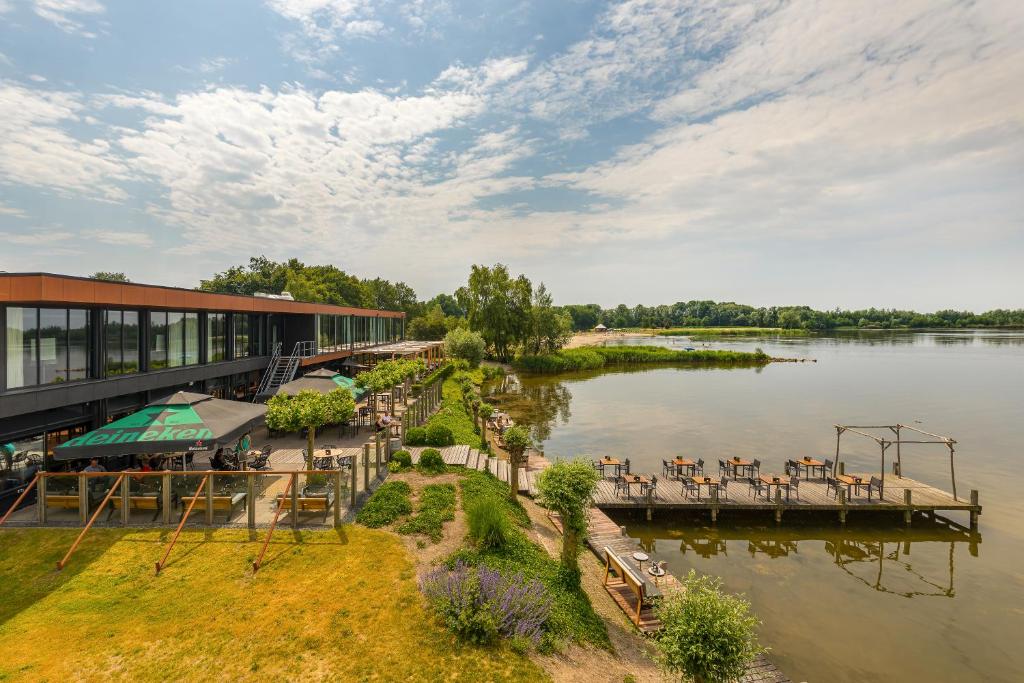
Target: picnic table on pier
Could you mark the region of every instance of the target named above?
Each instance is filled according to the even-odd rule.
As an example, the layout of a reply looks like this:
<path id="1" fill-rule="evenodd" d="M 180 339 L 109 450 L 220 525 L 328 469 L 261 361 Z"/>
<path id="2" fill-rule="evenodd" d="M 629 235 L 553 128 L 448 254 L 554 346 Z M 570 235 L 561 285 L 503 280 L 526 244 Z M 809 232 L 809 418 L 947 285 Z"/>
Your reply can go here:
<path id="1" fill-rule="evenodd" d="M 796 464 L 798 472 L 802 468 L 804 472 L 804 479 L 809 478 L 810 474 L 816 469 L 820 469 L 822 478 L 825 476 L 825 463 L 816 459 L 806 456 L 801 459 L 793 461 Z"/>
<path id="2" fill-rule="evenodd" d="M 601 458 L 599 462 L 602 468 L 602 473 L 606 467 L 614 467 L 616 476 L 620 476 L 622 464 L 618 459 L 614 459 L 606 456 Z"/>
<path id="3" fill-rule="evenodd" d="M 726 467 L 735 476 L 740 476 L 740 471 L 752 470 L 754 462 L 737 457 L 733 457 L 725 461 Z"/>
<path id="4" fill-rule="evenodd" d="M 790 482 L 788 478 L 772 475 L 760 475 L 759 480 L 766 485 L 769 500 L 772 500 L 771 487 L 774 486 L 779 490 L 783 487 L 785 487 L 786 500 L 789 501 L 790 491 Z"/>
<path id="5" fill-rule="evenodd" d="M 708 496 L 711 497 L 713 490 L 718 489 L 720 485 L 720 480 L 716 478 L 708 476 L 698 476 L 691 479 L 698 488 L 698 492 L 697 499 L 700 500 L 700 487 L 705 485 L 708 489 Z"/>
<path id="6" fill-rule="evenodd" d="M 857 495 L 859 495 L 861 486 L 868 486 L 870 482 L 870 477 L 863 477 L 856 475 L 851 475 L 841 474 L 836 476 L 836 480 L 841 483 L 846 485 L 847 489 L 847 497 L 850 498 L 851 487 Z"/>
<path id="7" fill-rule="evenodd" d="M 687 475 L 692 476 L 695 474 L 695 469 L 697 466 L 697 462 L 688 458 L 677 457 L 671 462 L 677 469 L 681 468 L 685 469 Z"/>
<path id="8" fill-rule="evenodd" d="M 650 479 L 641 475 L 627 475 L 625 478 L 625 482 L 627 494 L 627 498 L 631 498 L 631 488 L 634 484 L 640 486 L 640 492 L 643 493 L 644 488 L 651 483 Z"/>

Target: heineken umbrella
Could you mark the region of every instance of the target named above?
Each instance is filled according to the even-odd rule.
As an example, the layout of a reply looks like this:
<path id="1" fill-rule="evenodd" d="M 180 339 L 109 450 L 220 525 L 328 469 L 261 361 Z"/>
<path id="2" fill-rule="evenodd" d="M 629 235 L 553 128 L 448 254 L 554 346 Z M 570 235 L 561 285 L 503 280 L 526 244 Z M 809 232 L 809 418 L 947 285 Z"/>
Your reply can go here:
<path id="1" fill-rule="evenodd" d="M 367 390 L 356 386 L 354 380 L 339 374 L 335 371 L 324 368 L 308 373 L 304 376 L 284 384 L 278 388 L 277 393 L 281 394 L 294 395 L 303 390 L 312 390 L 322 393 L 328 393 L 338 388 L 348 389 L 358 402 Z"/>
<path id="2" fill-rule="evenodd" d="M 207 451 L 232 442 L 263 422 L 266 409 L 264 405 L 217 399 L 205 394 L 179 391 L 163 399 L 151 403 L 139 411 L 81 436 L 73 438 L 54 449 L 54 460 L 66 460 L 134 454 Z"/>

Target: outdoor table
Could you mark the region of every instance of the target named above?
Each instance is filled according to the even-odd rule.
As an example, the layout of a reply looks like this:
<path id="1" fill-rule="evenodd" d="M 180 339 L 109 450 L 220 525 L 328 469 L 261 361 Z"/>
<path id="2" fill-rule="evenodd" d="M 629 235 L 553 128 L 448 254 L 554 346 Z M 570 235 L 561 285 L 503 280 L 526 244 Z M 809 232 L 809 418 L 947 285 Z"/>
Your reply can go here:
<path id="1" fill-rule="evenodd" d="M 600 460 L 600 464 L 602 468 L 602 473 L 604 473 L 605 467 L 615 467 L 615 475 L 618 476 L 621 474 L 621 468 L 622 464 L 619 460 L 605 457 Z"/>
<path id="2" fill-rule="evenodd" d="M 671 462 L 677 467 L 677 473 L 679 468 L 685 469 L 687 475 L 692 476 L 696 473 L 697 462 L 692 460 L 683 458 L 676 458 Z"/>
<path id="3" fill-rule="evenodd" d="M 844 475 L 837 475 L 836 480 L 846 485 L 847 487 L 847 497 L 850 498 L 850 492 L 851 486 L 855 491 L 858 496 L 859 495 L 861 486 L 868 486 L 871 479 L 853 475 Z"/>
<path id="4" fill-rule="evenodd" d="M 731 470 L 734 476 L 738 476 L 738 470 L 752 470 L 753 462 L 734 457 L 725 461 L 727 469 Z"/>
<path id="5" fill-rule="evenodd" d="M 768 492 L 768 496 L 769 500 L 773 500 L 771 493 L 771 487 L 774 486 L 779 490 L 783 487 L 785 487 L 786 493 L 786 500 L 789 501 L 790 489 L 790 480 L 784 477 L 768 475 L 761 475 L 759 478 L 762 483 L 766 485 Z"/>
<path id="6" fill-rule="evenodd" d="M 627 498 L 631 498 L 631 486 L 635 484 L 639 485 L 642 491 L 644 487 L 650 484 L 650 480 L 648 478 L 638 475 L 625 476 L 625 480 L 627 492 Z"/>
<path id="7" fill-rule="evenodd" d="M 698 476 L 691 479 L 697 487 L 697 500 L 700 501 L 700 486 L 707 486 L 708 490 L 708 496 L 710 497 L 713 490 L 718 488 L 720 484 L 719 480 L 713 477 L 707 476 Z"/>
<path id="8" fill-rule="evenodd" d="M 804 471 L 805 479 L 809 478 L 811 472 L 815 469 L 820 468 L 823 479 L 825 475 L 825 466 L 824 462 L 809 457 L 805 457 L 793 462 L 797 465 L 798 473 L 801 467 Z"/>
<path id="9" fill-rule="evenodd" d="M 644 561 L 646 561 L 650 559 L 647 554 L 639 551 L 637 551 L 632 554 L 633 559 L 639 563 L 639 568 L 641 572 L 643 568 L 642 566 Z"/>

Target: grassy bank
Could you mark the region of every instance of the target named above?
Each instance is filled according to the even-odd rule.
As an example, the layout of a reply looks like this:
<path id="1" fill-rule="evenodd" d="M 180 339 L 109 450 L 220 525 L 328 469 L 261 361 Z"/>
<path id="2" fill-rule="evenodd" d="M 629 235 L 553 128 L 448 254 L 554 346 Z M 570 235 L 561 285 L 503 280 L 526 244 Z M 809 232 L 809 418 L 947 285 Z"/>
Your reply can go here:
<path id="1" fill-rule="evenodd" d="M 810 336 L 812 332 L 802 329 L 792 329 L 773 327 L 682 327 L 660 330 L 650 330 L 654 336 L 698 336 L 702 337 L 725 336 L 735 337 L 750 336 Z"/>
<path id="2" fill-rule="evenodd" d="M 54 572 L 54 564 L 73 542 L 78 529 L 35 529 L 0 531 L 0 584 L 5 588 L 0 607 L 0 681 L 114 680 L 412 680 L 423 681 L 544 680 L 544 672 L 527 657 L 504 647 L 486 649 L 462 645 L 429 614 L 419 593 L 414 564 L 398 535 L 347 525 L 335 531 L 276 533 L 262 569 L 254 577 L 249 566 L 261 547 L 263 531 L 252 538 L 247 530 L 184 531 L 163 574 L 154 578 L 153 566 L 169 536 L 167 530 L 92 530 L 64 572 Z"/>
<path id="3" fill-rule="evenodd" d="M 701 350 L 687 351 L 651 346 L 606 346 L 602 347 L 585 347 L 563 350 L 552 354 L 520 356 L 514 363 L 516 369 L 524 372 L 545 373 L 598 369 L 606 366 L 648 363 L 669 363 L 693 365 L 759 365 L 769 363 L 772 359 L 762 352 L 746 352 L 722 350 Z"/>

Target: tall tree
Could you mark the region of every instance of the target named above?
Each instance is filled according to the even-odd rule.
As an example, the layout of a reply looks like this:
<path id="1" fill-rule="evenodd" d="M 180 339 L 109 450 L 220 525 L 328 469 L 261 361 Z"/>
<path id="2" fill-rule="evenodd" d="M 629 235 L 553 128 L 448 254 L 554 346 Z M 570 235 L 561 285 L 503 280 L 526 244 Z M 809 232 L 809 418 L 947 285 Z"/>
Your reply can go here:
<path id="1" fill-rule="evenodd" d="M 582 461 L 560 461 L 542 471 L 537 482 L 540 500 L 547 509 L 560 513 L 563 529 L 563 541 L 561 555 L 561 562 L 564 576 L 578 586 L 580 575 L 578 564 L 578 555 L 581 543 L 585 536 L 587 528 L 587 513 L 600 476 L 590 464 Z"/>
<path id="2" fill-rule="evenodd" d="M 553 305 L 553 299 L 542 282 L 533 293 L 529 318 L 529 326 L 525 349 L 529 353 L 536 354 L 553 352 L 563 347 L 571 339 L 572 329 L 572 322 L 570 316 Z"/>
<path id="3" fill-rule="evenodd" d="M 476 265 L 472 266 L 468 284 L 457 291 L 456 296 L 460 306 L 466 311 L 470 329 L 481 334 L 488 346 L 499 360 L 507 361 L 511 358 L 517 346 L 525 341 L 529 333 L 532 286 L 528 278 L 522 275 L 513 279 L 504 264 L 497 264 L 493 267 Z"/>

